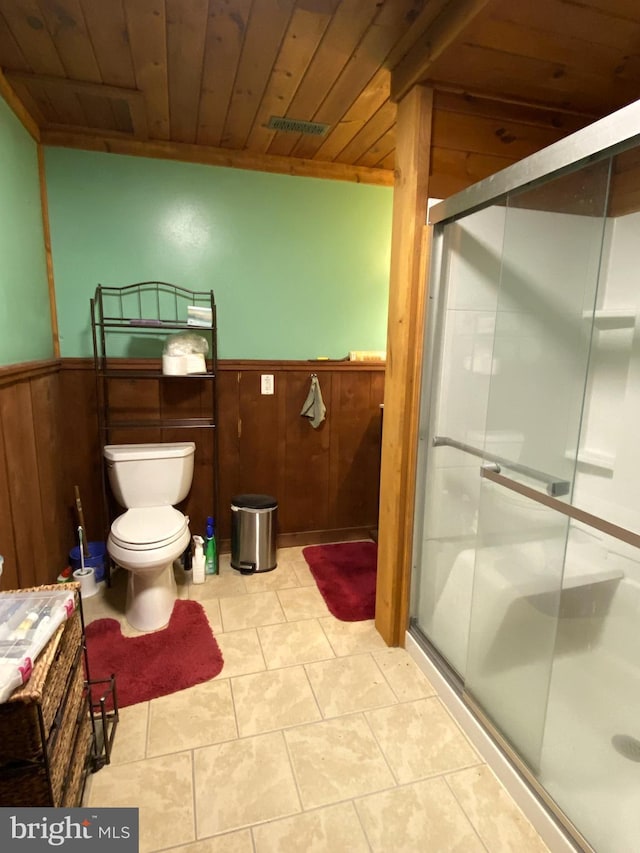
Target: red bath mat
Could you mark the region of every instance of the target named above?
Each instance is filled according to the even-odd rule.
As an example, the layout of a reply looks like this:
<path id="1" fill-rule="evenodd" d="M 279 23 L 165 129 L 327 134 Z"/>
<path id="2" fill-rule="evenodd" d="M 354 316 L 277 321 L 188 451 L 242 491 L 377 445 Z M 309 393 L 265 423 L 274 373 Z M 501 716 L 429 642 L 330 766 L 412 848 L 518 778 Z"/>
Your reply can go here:
<path id="1" fill-rule="evenodd" d="M 343 621 L 361 621 L 375 618 L 375 608 L 377 556 L 377 544 L 369 541 L 358 541 L 305 547 L 302 553 L 307 562 L 330 612 L 337 618 Z"/>
<path id="2" fill-rule="evenodd" d="M 95 620 L 86 627 L 86 639 L 90 677 L 92 681 L 107 679 L 115 672 L 118 706 L 124 707 L 172 693 L 212 679 L 221 672 L 223 665 L 222 654 L 213 635 L 202 606 L 194 601 L 178 600 L 175 604 L 168 626 L 160 631 L 134 637 L 123 637 L 118 620 L 108 618 Z"/>

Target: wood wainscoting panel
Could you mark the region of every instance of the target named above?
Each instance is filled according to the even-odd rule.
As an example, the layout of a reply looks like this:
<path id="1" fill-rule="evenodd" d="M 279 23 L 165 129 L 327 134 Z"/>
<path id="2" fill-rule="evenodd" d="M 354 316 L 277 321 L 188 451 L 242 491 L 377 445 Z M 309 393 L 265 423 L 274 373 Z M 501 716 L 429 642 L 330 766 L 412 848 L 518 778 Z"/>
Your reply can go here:
<path id="1" fill-rule="evenodd" d="M 202 533 L 207 515 L 213 513 L 213 440 L 218 442 L 219 466 L 217 535 L 226 548 L 230 538 L 232 496 L 246 492 L 272 494 L 278 501 L 280 539 L 290 545 L 298 537 L 302 543 L 363 535 L 377 524 L 380 414 L 385 374 L 385 363 L 322 362 L 318 363 L 274 361 L 219 361 L 217 375 L 217 425 L 215 430 L 192 428 L 122 428 L 110 433 L 112 443 L 195 440 L 196 444 L 194 479 L 189 496 L 181 507 L 189 517 L 192 533 Z M 63 359 L 61 377 L 63 432 L 67 457 L 67 489 L 79 484 L 91 537 L 100 538 L 102 518 L 102 475 L 104 468 L 98 430 L 93 362 L 89 359 Z M 131 378 L 112 380 L 111 400 L 120 418 L 153 420 L 159 417 L 200 417 L 211 412 L 211 384 L 204 380 L 174 377 L 156 382 Z M 317 373 L 327 412 L 326 419 L 317 430 L 300 413 L 308 392 L 313 371 Z M 274 395 L 261 395 L 260 379 L 263 374 L 274 375 Z M 141 360 L 123 360 L 120 366 L 138 373 L 143 367 Z M 158 361 L 148 360 L 148 369 L 157 370 Z"/>
<path id="2" fill-rule="evenodd" d="M 344 371 L 333 376 L 331 400 L 327 403 L 332 411 L 340 413 L 332 428 L 330 452 L 329 511 L 328 527 L 336 530 L 347 526 L 373 528 L 377 525 L 380 477 L 380 462 L 383 394 L 384 390 L 384 373 L 371 373 L 366 376 Z M 348 525 L 343 524 L 345 518 L 349 521 Z"/>
<path id="3" fill-rule="evenodd" d="M 240 465 L 240 437 L 239 422 L 240 374 L 236 369 L 219 370 L 217 382 L 217 421 L 216 438 L 218 442 L 219 462 L 219 518 L 217 526 L 218 536 L 224 540 L 230 539 L 230 506 L 232 497 L 241 492 Z"/>
<path id="4" fill-rule="evenodd" d="M 7 456 L 7 451 L 4 438 L 4 430 L 0 416 L 0 552 L 4 558 L 3 574 L 0 578 L 0 589 L 14 589 L 19 587 L 17 556 L 14 533 L 13 511 L 11 501 L 11 492 L 6 462 Z M 2 388 L 0 388 L 0 398 L 2 394 Z"/>
<path id="5" fill-rule="evenodd" d="M 63 359 L 61 365 L 60 382 L 61 404 L 61 418 L 65 462 L 64 471 L 65 505 L 67 509 L 67 524 L 73 531 L 77 525 L 74 486 L 78 485 L 81 497 L 88 541 L 104 541 L 106 521 L 103 516 L 103 469 L 101 449 L 99 440 L 96 401 L 96 383 L 92 359 Z"/>
<path id="6" fill-rule="evenodd" d="M 335 373 L 318 374 L 319 387 L 327 410 L 325 420 L 315 429 L 307 418 L 300 415 L 311 386 L 311 371 L 307 369 L 283 374 L 276 378 L 284 387 L 284 393 L 280 392 L 282 417 L 279 441 L 282 460 L 278 490 L 278 519 L 280 533 L 288 533 L 311 530 L 325 530 L 330 529 L 329 490 L 331 443 L 335 428 L 341 416 L 340 412 L 331 409 L 331 395 Z"/>
<path id="7" fill-rule="evenodd" d="M 40 499 L 42 514 L 42 524 L 46 546 L 47 559 L 52 565 L 46 565 L 46 577 L 39 578 L 38 583 L 45 583 L 54 579 L 67 564 L 68 552 L 74 543 L 73 528 L 69 523 L 68 505 L 73 505 L 74 495 L 64 475 L 63 426 L 61 415 L 59 372 L 52 376 L 34 378 L 30 384 Z"/>
<path id="8" fill-rule="evenodd" d="M 27 587 L 52 582 L 65 565 L 74 530 L 65 525 L 64 487 L 65 477 L 65 458 L 61 432 L 60 363 L 57 359 L 33 364 L 2 367 L 0 387 L 0 469 L 2 476 L 0 486 L 0 551 L 6 559 L 0 585 L 2 589 Z"/>

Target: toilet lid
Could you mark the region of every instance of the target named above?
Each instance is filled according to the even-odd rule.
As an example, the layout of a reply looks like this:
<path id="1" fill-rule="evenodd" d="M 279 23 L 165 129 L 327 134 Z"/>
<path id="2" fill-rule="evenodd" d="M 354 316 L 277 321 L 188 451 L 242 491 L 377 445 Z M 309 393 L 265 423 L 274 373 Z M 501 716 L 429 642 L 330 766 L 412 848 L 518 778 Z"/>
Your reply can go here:
<path id="1" fill-rule="evenodd" d="M 141 550 L 157 548 L 168 544 L 182 536 L 187 527 L 187 520 L 183 514 L 173 507 L 162 506 L 130 509 L 114 520 L 111 529 L 111 537 L 118 544 L 126 548 Z"/>

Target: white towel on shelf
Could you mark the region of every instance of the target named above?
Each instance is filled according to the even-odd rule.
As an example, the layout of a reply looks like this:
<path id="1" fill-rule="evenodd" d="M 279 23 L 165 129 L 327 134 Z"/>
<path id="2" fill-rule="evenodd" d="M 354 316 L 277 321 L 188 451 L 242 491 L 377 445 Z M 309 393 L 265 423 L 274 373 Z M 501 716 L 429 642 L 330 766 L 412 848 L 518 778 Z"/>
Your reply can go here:
<path id="1" fill-rule="evenodd" d="M 326 410 L 317 376 L 313 375 L 311 379 L 311 385 L 308 394 L 301 411 L 301 416 L 308 418 L 313 427 L 317 428 L 325 418 Z"/>

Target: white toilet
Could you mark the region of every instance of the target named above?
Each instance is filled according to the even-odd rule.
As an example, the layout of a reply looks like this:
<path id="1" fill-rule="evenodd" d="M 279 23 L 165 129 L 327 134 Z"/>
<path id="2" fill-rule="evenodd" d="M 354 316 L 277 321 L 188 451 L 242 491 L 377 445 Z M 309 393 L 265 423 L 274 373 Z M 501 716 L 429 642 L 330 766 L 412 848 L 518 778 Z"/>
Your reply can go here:
<path id="1" fill-rule="evenodd" d="M 104 452 L 111 489 L 115 499 L 128 510 L 114 520 L 107 540 L 107 549 L 114 562 L 129 572 L 126 603 L 126 619 L 132 627 L 141 631 L 152 631 L 167 626 L 178 594 L 172 564 L 186 549 L 190 541 L 189 519 L 173 506 L 186 497 L 192 484 L 195 446 L 193 442 L 176 443 L 105 445 Z"/>

